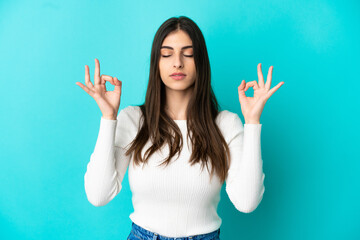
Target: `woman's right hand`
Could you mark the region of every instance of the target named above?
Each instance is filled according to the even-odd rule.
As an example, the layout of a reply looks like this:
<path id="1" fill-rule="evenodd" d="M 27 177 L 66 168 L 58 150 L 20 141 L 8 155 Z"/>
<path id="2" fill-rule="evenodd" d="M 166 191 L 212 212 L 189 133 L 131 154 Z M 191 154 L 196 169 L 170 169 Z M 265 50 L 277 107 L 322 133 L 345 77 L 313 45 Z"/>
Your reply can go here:
<path id="1" fill-rule="evenodd" d="M 87 92 L 90 96 L 94 98 L 100 109 L 104 118 L 113 120 L 117 120 L 117 115 L 120 104 L 121 92 L 122 86 L 122 82 L 115 77 L 114 78 L 110 76 L 106 75 L 100 75 L 100 67 L 99 60 L 95 58 L 95 68 L 94 81 L 95 85 L 94 86 L 90 80 L 89 67 L 85 64 L 85 82 L 86 86 L 79 82 L 75 83 Z M 114 91 L 106 91 L 106 81 L 108 81 L 115 86 Z"/>

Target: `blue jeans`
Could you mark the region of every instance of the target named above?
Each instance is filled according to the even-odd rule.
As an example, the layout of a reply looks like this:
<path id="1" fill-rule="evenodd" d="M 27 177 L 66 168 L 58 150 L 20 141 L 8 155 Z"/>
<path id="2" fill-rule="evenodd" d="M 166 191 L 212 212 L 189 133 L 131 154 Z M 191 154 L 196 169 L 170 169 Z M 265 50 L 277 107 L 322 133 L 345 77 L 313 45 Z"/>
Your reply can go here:
<path id="1" fill-rule="evenodd" d="M 189 236 L 190 237 L 169 238 L 147 230 L 132 222 L 132 227 L 131 232 L 127 238 L 127 240 L 220 240 L 220 227 L 219 229 L 209 233 L 205 234 Z"/>

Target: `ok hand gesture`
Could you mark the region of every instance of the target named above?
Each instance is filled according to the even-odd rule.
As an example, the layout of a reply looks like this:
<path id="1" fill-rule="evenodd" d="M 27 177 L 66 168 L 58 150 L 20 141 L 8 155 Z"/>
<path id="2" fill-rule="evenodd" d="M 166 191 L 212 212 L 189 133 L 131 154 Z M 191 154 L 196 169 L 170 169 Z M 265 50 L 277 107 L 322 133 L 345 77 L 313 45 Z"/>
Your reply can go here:
<path id="1" fill-rule="evenodd" d="M 245 123 L 250 124 L 260 124 L 260 117 L 266 102 L 274 92 L 278 90 L 285 82 L 281 82 L 271 89 L 270 89 L 272 77 L 273 66 L 270 67 L 269 70 L 266 83 L 265 84 L 261 69 L 261 63 L 259 63 L 257 67 L 258 72 L 259 84 L 255 81 L 253 81 L 246 83 L 244 79 L 238 87 L 239 100 L 241 107 L 242 112 L 245 119 Z M 253 87 L 254 91 L 254 97 L 247 97 L 245 94 L 249 87 Z"/>
<path id="2" fill-rule="evenodd" d="M 114 120 L 116 120 L 118 111 L 120 104 L 121 90 L 122 86 L 122 82 L 115 77 L 114 78 L 110 76 L 106 75 L 100 75 L 100 67 L 99 60 L 95 58 L 95 68 L 94 81 L 95 85 L 90 81 L 89 68 L 86 64 L 85 67 L 85 82 L 86 86 L 79 82 L 75 82 L 79 86 L 89 94 L 97 103 L 102 113 L 104 118 Z M 114 91 L 106 91 L 106 85 L 104 84 L 108 81 L 115 86 Z"/>

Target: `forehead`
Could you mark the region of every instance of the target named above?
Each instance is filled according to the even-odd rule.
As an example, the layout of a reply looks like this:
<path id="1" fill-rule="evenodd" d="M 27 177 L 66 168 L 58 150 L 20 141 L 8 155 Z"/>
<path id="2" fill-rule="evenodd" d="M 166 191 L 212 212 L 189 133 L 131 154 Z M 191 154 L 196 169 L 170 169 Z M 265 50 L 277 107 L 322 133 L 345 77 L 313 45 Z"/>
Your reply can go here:
<path id="1" fill-rule="evenodd" d="M 181 30 L 178 31 L 174 32 L 173 32 L 167 35 L 164 40 L 162 44 L 162 46 L 167 46 L 171 47 L 175 49 L 180 49 L 185 46 L 190 46 L 192 45 L 192 41 L 188 34 L 185 32 Z"/>

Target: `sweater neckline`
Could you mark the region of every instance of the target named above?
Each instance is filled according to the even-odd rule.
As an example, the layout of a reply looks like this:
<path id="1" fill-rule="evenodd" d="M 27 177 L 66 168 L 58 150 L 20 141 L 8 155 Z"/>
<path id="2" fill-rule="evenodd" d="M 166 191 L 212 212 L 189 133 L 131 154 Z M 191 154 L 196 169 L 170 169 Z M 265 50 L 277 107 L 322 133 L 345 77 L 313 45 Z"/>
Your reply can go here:
<path id="1" fill-rule="evenodd" d="M 187 120 L 175 120 L 173 121 L 179 124 L 186 124 L 187 122 Z"/>

